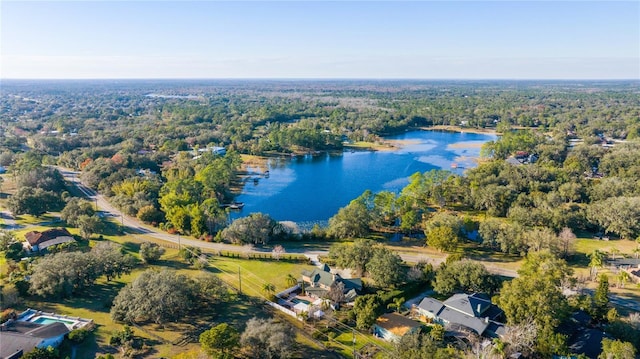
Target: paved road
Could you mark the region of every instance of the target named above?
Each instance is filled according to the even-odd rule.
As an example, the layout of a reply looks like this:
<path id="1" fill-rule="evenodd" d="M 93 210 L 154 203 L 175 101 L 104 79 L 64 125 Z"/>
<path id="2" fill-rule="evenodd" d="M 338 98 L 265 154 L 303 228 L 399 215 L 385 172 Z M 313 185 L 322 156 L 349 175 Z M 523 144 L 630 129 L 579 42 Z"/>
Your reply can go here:
<path id="1" fill-rule="evenodd" d="M 2 218 L 4 222 L 4 228 L 2 229 L 8 230 L 12 230 L 19 229 L 19 225 L 17 225 L 13 216 L 10 212 L 5 210 L 0 212 L 0 218 Z"/>

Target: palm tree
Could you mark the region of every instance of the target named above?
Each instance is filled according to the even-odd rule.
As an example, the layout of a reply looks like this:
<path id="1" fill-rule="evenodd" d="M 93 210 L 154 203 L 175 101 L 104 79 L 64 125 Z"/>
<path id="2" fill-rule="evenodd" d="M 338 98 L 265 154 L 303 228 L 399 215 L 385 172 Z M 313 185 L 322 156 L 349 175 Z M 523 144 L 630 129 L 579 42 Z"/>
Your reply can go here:
<path id="1" fill-rule="evenodd" d="M 621 253 L 622 252 L 618 249 L 614 247 L 612 247 L 611 246 L 610 251 L 612 258 L 610 259 L 614 260 L 616 259 L 616 255 Z"/>
<path id="2" fill-rule="evenodd" d="M 625 271 L 621 269 L 617 276 L 618 284 L 619 287 L 624 288 L 626 284 L 631 278 L 628 272 Z"/>
<path id="3" fill-rule="evenodd" d="M 275 285 L 274 285 L 270 283 L 266 283 L 262 285 L 262 290 L 268 298 L 269 299 L 271 299 L 273 296 L 274 291 L 275 293 Z"/>
<path id="4" fill-rule="evenodd" d="M 405 301 L 405 298 L 394 298 L 393 301 L 393 303 L 389 303 L 388 306 L 388 308 L 396 308 L 396 312 L 400 312 L 400 310 L 402 306 Z"/>
<path id="5" fill-rule="evenodd" d="M 291 274 L 287 274 L 285 280 L 287 287 L 292 287 L 299 283 L 298 282 L 297 278 Z"/>
<path id="6" fill-rule="evenodd" d="M 598 269 L 599 268 L 603 266 L 603 262 L 605 255 L 605 253 L 600 251 L 596 249 L 592 253 L 587 255 L 591 258 L 589 265 L 591 268 L 591 278 L 592 280 L 596 277 Z"/>
<path id="7" fill-rule="evenodd" d="M 303 321 L 306 321 L 309 317 L 309 312 L 303 310 L 297 314 L 297 317 Z"/>

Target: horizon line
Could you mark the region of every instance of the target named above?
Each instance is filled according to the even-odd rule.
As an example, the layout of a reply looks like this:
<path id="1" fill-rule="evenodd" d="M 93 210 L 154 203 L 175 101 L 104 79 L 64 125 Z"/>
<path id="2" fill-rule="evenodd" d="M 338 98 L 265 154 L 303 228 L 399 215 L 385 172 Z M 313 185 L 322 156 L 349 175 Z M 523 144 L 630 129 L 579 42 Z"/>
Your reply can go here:
<path id="1" fill-rule="evenodd" d="M 329 80 L 334 81 L 351 81 L 356 80 L 379 81 L 481 81 L 635 81 L 640 82 L 640 78 L 449 78 L 393 77 L 383 77 L 379 78 L 373 77 L 274 77 L 154 77 L 142 78 L 126 77 L 120 78 L 116 77 L 110 78 L 27 78 L 12 77 L 8 78 L 0 78 L 0 81 L 119 81 L 123 80 L 132 81 L 199 81 L 206 80 L 261 81 L 325 81 Z"/>

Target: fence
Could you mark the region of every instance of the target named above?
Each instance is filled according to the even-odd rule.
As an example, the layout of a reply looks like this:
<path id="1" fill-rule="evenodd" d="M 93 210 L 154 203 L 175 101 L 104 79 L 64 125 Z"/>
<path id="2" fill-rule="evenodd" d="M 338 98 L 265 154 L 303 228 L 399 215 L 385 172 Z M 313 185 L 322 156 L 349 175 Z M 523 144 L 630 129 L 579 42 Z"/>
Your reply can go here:
<path id="1" fill-rule="evenodd" d="M 302 321 L 302 319 L 298 317 L 298 315 L 293 311 L 280 305 L 273 302 L 267 300 L 267 301 L 264 302 L 273 308 L 274 308 L 297 319 L 298 320 Z"/>

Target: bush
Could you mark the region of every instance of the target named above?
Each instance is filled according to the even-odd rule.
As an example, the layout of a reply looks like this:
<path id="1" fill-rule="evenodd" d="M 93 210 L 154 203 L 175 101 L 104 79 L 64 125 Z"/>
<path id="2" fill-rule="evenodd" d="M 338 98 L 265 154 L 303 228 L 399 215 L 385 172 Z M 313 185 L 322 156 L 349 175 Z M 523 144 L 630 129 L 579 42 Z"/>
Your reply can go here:
<path id="1" fill-rule="evenodd" d="M 68 335 L 68 339 L 75 343 L 80 343 L 84 341 L 90 334 L 90 331 L 83 329 L 75 329 L 77 330 L 72 330 Z"/>
<path id="2" fill-rule="evenodd" d="M 132 328 L 127 325 L 125 325 L 121 331 L 114 332 L 110 338 L 109 343 L 111 345 L 122 345 L 130 341 L 134 338 L 134 334 Z"/>
<path id="3" fill-rule="evenodd" d="M 155 243 L 146 242 L 141 244 L 140 248 L 139 253 L 142 259 L 146 263 L 152 263 L 160 259 L 160 258 L 165 251 L 164 249 Z"/>
<path id="4" fill-rule="evenodd" d="M 15 310 L 11 309 L 6 309 L 0 313 L 0 323 L 3 323 L 10 319 L 15 318 L 16 314 Z"/>

